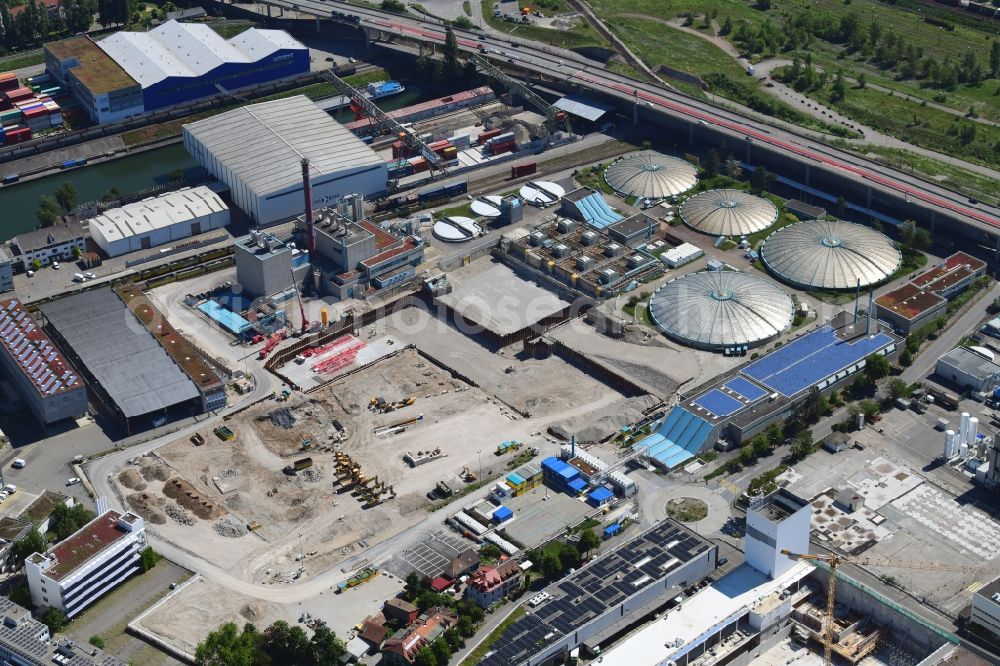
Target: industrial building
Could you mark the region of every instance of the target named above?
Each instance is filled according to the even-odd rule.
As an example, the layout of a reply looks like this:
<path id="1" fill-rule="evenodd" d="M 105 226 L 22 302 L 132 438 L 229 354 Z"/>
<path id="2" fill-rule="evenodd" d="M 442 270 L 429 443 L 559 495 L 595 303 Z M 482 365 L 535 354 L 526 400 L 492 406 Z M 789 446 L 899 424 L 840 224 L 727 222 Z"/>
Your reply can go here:
<path id="1" fill-rule="evenodd" d="M 777 286 L 762 278 L 734 271 L 707 271 L 688 274 L 670 281 L 655 290 L 649 303 L 649 314 L 654 324 L 669 337 L 696 348 L 714 350 L 728 350 L 732 353 L 764 344 L 776 338 L 791 326 L 794 315 L 794 305 L 790 296 Z"/>
<path id="2" fill-rule="evenodd" d="M 232 201 L 258 225 L 265 225 L 302 214 L 305 209 L 301 161 L 308 158 L 313 202 L 317 207 L 335 202 L 350 193 L 370 195 L 386 191 L 387 165 L 373 150 L 305 96 L 300 95 L 273 101 L 249 105 L 186 125 L 183 129 L 185 147 L 211 174 L 230 188 Z"/>
<path id="3" fill-rule="evenodd" d="M 242 288 L 242 294 L 250 298 L 266 298 L 293 288 L 293 269 L 308 266 L 309 254 L 267 232 L 252 230 L 249 235 L 237 239 L 234 244 L 237 273 L 237 281 Z"/>
<path id="4" fill-rule="evenodd" d="M 54 608 L 63 612 L 67 618 L 73 618 L 103 595 L 139 571 L 140 552 L 146 545 L 145 526 L 142 518 L 130 512 L 122 514 L 112 510 L 105 510 L 91 522 L 44 553 L 36 553 L 25 559 L 25 571 L 33 603 L 38 609 Z"/>
<path id="5" fill-rule="evenodd" d="M 78 36 L 45 45 L 46 70 L 63 85 L 67 86 L 95 122 L 106 123 L 139 114 L 258 84 L 307 73 L 310 66 L 308 49 L 283 31 L 252 28 L 227 41 L 208 25 L 171 20 L 147 32 L 117 32 L 97 42 L 85 36 Z"/>
<path id="6" fill-rule="evenodd" d="M 775 231 L 766 238 L 760 250 L 761 257 L 767 269 L 783 281 L 802 289 L 839 290 L 876 285 L 890 278 L 901 264 L 902 256 L 892 241 L 883 234 L 868 227 L 843 221 L 811 220 L 790 225 Z"/>
<path id="7" fill-rule="evenodd" d="M 693 188 L 697 183 L 697 170 L 692 164 L 680 159 L 653 152 L 644 152 L 615 160 L 607 167 L 604 174 L 607 184 L 621 195 L 653 199 L 661 199 L 681 194 Z"/>
<path id="8" fill-rule="evenodd" d="M 768 228 L 777 220 L 778 214 L 777 208 L 768 200 L 740 190 L 718 189 L 699 193 L 686 200 L 680 210 L 681 219 L 686 225 L 700 232 L 717 236 L 739 236 L 752 234 Z"/>
<path id="9" fill-rule="evenodd" d="M 483 666 L 536 666 L 565 658 L 578 647 L 585 648 L 592 654 L 598 653 L 597 647 L 716 569 L 718 547 L 673 520 L 666 519 L 528 599 L 525 614 L 510 625 L 479 664 Z M 662 644 L 663 636 L 656 639 Z"/>
<path id="10" fill-rule="evenodd" d="M 511 259 L 558 281 L 570 288 L 592 297 L 605 298 L 619 293 L 632 282 L 651 278 L 662 274 L 662 263 L 641 247 L 634 249 L 612 238 L 610 232 L 615 222 L 622 221 L 620 216 L 602 227 L 595 227 L 589 223 L 583 224 L 574 219 L 554 216 L 522 237 L 517 237 L 501 243 L 501 250 Z M 571 192 L 563 200 L 563 206 L 576 204 L 570 198 Z M 599 194 L 586 194 L 585 199 L 595 196 L 603 202 Z M 644 238 L 645 233 L 641 231 L 637 235 Z M 628 228 L 620 234 L 632 231 Z"/>
<path id="11" fill-rule="evenodd" d="M 184 189 L 104 211 L 88 221 L 90 237 L 108 256 L 113 257 L 138 250 L 156 247 L 215 229 L 223 228 L 230 223 L 229 209 L 216 192 L 204 186 Z"/>
<path id="12" fill-rule="evenodd" d="M 0 364 L 20 397 L 29 409 L 41 423 L 47 425 L 66 419 L 77 418 L 86 414 L 88 407 L 86 388 L 82 380 L 16 298 L 0 302 Z"/>
<path id="13" fill-rule="evenodd" d="M 991 360 L 967 347 L 959 347 L 938 358 L 935 370 L 937 376 L 950 382 L 962 389 L 968 389 L 974 392 L 984 391 L 989 392 L 1000 383 L 1000 366 Z"/>
<path id="14" fill-rule="evenodd" d="M 1000 579 L 995 579 L 975 592 L 972 597 L 970 621 L 977 629 L 989 635 L 995 640 L 1000 640 Z"/>
<path id="15" fill-rule="evenodd" d="M 52 635 L 46 625 L 34 618 L 30 610 L 22 607 L 4 597 L 0 597 L 0 614 L 5 619 L 0 625 L 0 662 L 14 666 L 50 666 L 54 664 L 69 666 L 127 666 L 124 662 L 89 644 L 82 644 L 58 635 Z"/>
<path id="16" fill-rule="evenodd" d="M 948 299 L 970 286 L 974 280 L 986 272 L 986 263 L 963 252 L 957 252 L 902 286 L 875 299 L 876 312 L 879 319 L 892 325 L 896 331 L 905 334 L 931 321 L 946 310 Z"/>
<path id="17" fill-rule="evenodd" d="M 162 424 L 169 418 L 203 413 L 224 406 L 226 401 L 225 385 L 196 349 L 150 304 L 135 286 L 123 285 L 114 290 L 107 288 L 76 293 L 45 304 L 42 309 L 48 331 L 81 370 L 100 402 L 114 414 L 129 431 Z"/>
<path id="18" fill-rule="evenodd" d="M 309 258 L 314 270 L 320 272 L 318 291 L 325 295 L 332 295 L 339 299 L 345 299 L 360 295 L 371 287 L 381 289 L 397 284 L 414 276 L 418 265 L 423 261 L 425 242 L 417 235 L 400 235 L 373 223 L 366 219 L 363 194 L 353 193 L 339 198 L 336 206 L 317 211 L 312 227 L 315 241 L 315 255 Z M 296 233 L 308 243 L 309 223 L 303 215 L 296 221 Z"/>
<path id="19" fill-rule="evenodd" d="M 18 235 L 10 239 L 9 244 L 11 259 L 22 271 L 31 270 L 36 259 L 43 267 L 49 265 L 54 261 L 65 261 L 74 259 L 74 249 L 84 252 L 85 248 L 85 235 L 82 225 L 75 221 L 38 229 Z"/>
<path id="20" fill-rule="evenodd" d="M 830 323 L 804 334 L 773 351 L 682 396 L 653 433 L 633 445 L 633 449 L 655 464 L 670 469 L 683 465 L 699 453 L 723 439 L 736 446 L 767 428 L 770 424 L 788 417 L 813 388 L 825 392 L 844 384 L 864 368 L 866 358 L 873 354 L 888 356 L 898 352 L 900 339 L 887 331 L 876 330 L 874 322 L 862 317 L 858 319 L 842 311 Z"/>
<path id="21" fill-rule="evenodd" d="M 13 290 L 13 262 L 6 252 L 0 247 L 0 293 Z"/>

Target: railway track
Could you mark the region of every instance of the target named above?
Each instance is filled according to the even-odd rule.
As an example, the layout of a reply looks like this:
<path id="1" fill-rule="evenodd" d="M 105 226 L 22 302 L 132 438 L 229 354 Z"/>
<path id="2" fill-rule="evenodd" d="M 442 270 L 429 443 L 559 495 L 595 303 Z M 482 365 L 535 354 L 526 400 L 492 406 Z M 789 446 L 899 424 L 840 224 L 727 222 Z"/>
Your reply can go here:
<path id="1" fill-rule="evenodd" d="M 478 179 L 469 181 L 469 192 L 481 193 L 505 184 L 515 184 L 540 179 L 544 174 L 557 172 L 565 169 L 577 167 L 615 157 L 623 153 L 639 149 L 633 144 L 619 140 L 613 140 L 579 151 L 575 151 L 543 161 L 539 161 L 537 173 L 511 180 L 504 171 Z"/>

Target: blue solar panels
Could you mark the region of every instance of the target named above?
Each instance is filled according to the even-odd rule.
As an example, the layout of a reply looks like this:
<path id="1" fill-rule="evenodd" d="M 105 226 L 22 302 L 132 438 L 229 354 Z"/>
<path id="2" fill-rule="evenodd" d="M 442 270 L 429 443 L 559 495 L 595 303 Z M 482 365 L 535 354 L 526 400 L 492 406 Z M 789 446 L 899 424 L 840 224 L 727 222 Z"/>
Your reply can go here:
<path id="1" fill-rule="evenodd" d="M 767 395 L 767 391 L 761 388 L 749 381 L 741 377 L 735 377 L 725 383 L 724 387 L 736 393 L 751 402 Z"/>
<path id="2" fill-rule="evenodd" d="M 850 342 L 839 341 L 833 327 L 825 326 L 788 344 L 746 367 L 742 373 L 764 384 L 785 396 L 792 396 L 848 368 L 892 343 L 892 338 L 881 332 L 871 336 L 866 336 Z"/>
<path id="3" fill-rule="evenodd" d="M 603 198 L 600 193 L 593 193 L 576 202 L 575 205 L 587 223 L 592 226 L 599 229 L 603 229 L 623 219 L 623 217 L 610 208 Z"/>
<path id="4" fill-rule="evenodd" d="M 647 455 L 656 460 L 666 467 L 672 468 L 696 455 L 703 447 L 713 430 L 713 425 L 704 419 L 678 406 L 673 408 L 657 431 L 634 445 L 634 449 L 648 448 Z"/>
<path id="5" fill-rule="evenodd" d="M 695 399 L 693 402 L 700 407 L 717 416 L 722 417 L 727 416 L 739 410 L 744 404 L 717 389 L 713 389 Z"/>

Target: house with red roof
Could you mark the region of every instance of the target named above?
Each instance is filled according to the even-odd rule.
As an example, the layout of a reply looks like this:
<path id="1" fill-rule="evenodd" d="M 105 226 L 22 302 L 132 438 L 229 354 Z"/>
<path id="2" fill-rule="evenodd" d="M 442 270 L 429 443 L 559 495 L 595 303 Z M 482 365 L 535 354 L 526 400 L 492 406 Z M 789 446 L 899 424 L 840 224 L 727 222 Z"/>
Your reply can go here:
<path id="1" fill-rule="evenodd" d="M 384 643 L 382 649 L 385 663 L 389 666 L 411 666 L 414 662 L 417 652 L 422 648 L 430 644 L 439 637 L 448 629 L 456 625 L 458 621 L 457 616 L 445 609 L 438 608 L 430 611 L 419 619 L 415 625 L 401 630 L 395 634 Z"/>
<path id="2" fill-rule="evenodd" d="M 467 581 L 466 596 L 482 608 L 489 608 L 507 596 L 518 588 L 521 580 L 522 570 L 518 562 L 511 559 L 496 566 L 488 565 L 480 567 Z"/>

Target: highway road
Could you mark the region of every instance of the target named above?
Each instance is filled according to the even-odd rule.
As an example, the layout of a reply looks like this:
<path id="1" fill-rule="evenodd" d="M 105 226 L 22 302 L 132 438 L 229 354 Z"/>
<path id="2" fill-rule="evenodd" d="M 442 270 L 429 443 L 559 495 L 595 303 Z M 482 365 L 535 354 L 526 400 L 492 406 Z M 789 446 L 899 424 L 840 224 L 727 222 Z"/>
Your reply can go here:
<path id="1" fill-rule="evenodd" d="M 841 173 L 872 188 L 937 211 L 994 236 L 1000 235 L 1000 215 L 997 210 L 982 204 L 972 204 L 961 195 L 911 175 L 872 163 L 859 156 L 830 147 L 807 136 L 772 126 L 765 128 L 758 122 L 736 113 L 667 89 L 659 85 L 637 81 L 604 69 L 601 63 L 585 59 L 576 53 L 506 36 L 487 35 L 481 31 L 455 29 L 459 47 L 466 51 L 480 51 L 480 46 L 489 49 L 486 57 L 580 86 L 598 93 L 610 94 L 628 103 L 635 101 L 651 109 L 706 126 L 733 137 L 733 145 L 746 145 L 751 154 L 755 144 L 797 157 L 802 164 Z M 378 30 L 421 42 L 444 43 L 444 27 L 436 22 L 328 0 L 268 0 L 267 4 L 287 10 L 327 17 L 334 11 L 361 18 L 361 27 Z"/>

